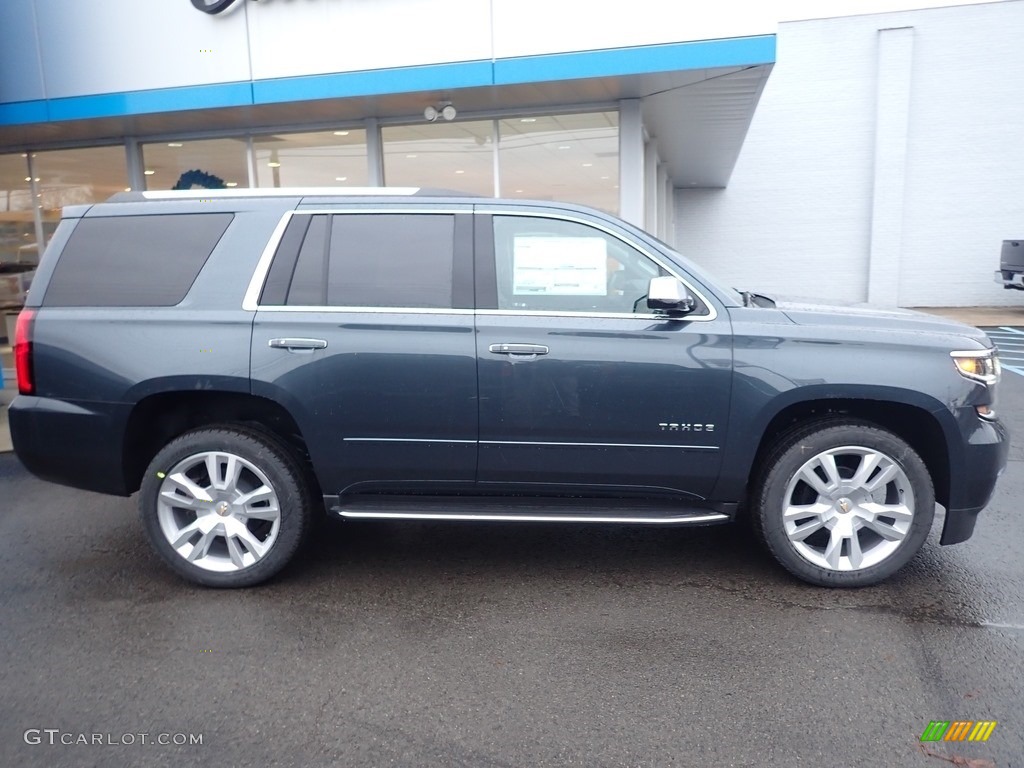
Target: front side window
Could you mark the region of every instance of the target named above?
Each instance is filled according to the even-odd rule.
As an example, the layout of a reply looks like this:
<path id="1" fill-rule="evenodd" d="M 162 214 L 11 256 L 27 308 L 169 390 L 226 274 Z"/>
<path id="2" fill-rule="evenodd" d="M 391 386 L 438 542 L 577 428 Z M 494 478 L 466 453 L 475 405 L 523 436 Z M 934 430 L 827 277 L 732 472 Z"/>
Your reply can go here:
<path id="1" fill-rule="evenodd" d="M 421 308 L 452 308 L 455 215 L 438 214 L 396 213 L 392 214 L 317 214 L 306 224 L 307 215 L 295 214 L 286 235 L 296 230 L 305 232 L 288 285 L 286 304 L 294 306 L 313 306 Z M 264 297 L 284 281 L 272 269 Z M 283 257 L 279 248 L 278 259 Z"/>
<path id="2" fill-rule="evenodd" d="M 622 313 L 648 313 L 646 298 L 650 279 L 669 274 L 647 256 L 616 237 L 586 224 L 549 218 L 524 216 L 494 216 L 493 221 L 498 303 L 498 310 Z"/>

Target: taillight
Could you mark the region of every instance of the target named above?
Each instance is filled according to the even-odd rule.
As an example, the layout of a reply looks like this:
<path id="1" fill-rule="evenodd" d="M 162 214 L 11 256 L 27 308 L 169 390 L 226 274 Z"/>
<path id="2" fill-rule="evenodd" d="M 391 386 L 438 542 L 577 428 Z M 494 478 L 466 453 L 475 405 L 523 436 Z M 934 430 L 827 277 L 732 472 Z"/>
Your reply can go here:
<path id="1" fill-rule="evenodd" d="M 14 344 L 13 348 L 18 389 L 20 395 L 32 395 L 35 391 L 35 387 L 32 354 L 32 335 L 36 309 L 23 309 L 17 317 Z"/>

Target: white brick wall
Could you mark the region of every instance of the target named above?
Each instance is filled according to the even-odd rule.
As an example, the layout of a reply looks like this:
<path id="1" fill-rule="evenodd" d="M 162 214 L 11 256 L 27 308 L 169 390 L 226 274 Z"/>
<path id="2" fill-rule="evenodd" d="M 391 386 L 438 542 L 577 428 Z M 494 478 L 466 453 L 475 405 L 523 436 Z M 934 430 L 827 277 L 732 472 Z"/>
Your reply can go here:
<path id="1" fill-rule="evenodd" d="M 735 285 L 774 294 L 852 302 L 868 300 L 869 274 L 874 276 L 873 300 L 903 306 L 1020 305 L 1021 293 L 1005 291 L 992 280 L 1002 239 L 1024 236 L 1024 44 L 1019 33 L 1024 27 L 1024 0 L 988 4 L 788 23 L 779 27 L 777 59 L 728 189 L 679 189 L 676 194 L 676 241 L 682 251 Z M 893 53 L 882 49 L 883 87 L 878 89 L 879 40 L 898 27 L 910 27 Z M 906 102 L 905 146 L 892 114 Z M 904 78 L 892 68 L 906 65 L 908 52 L 910 70 Z"/>

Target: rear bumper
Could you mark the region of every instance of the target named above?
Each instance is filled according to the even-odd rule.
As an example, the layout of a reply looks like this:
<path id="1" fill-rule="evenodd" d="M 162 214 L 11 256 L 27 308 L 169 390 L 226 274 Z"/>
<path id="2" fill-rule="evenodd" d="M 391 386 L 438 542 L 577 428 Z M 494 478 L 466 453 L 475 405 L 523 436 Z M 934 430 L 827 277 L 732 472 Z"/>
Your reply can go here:
<path id="1" fill-rule="evenodd" d="M 28 470 L 41 479 L 86 490 L 115 495 L 128 496 L 122 465 L 122 440 L 118 405 L 109 403 L 75 402 L 18 395 L 9 406 L 9 425 L 15 453 Z"/>
<path id="2" fill-rule="evenodd" d="M 972 536 L 979 512 L 990 502 L 999 476 L 1006 466 L 1010 442 L 1008 432 L 1001 422 L 981 420 L 972 414 L 969 422 L 972 427 L 970 434 L 965 435 L 963 452 L 960 460 L 950 467 L 950 498 L 940 542 L 943 546 L 964 542 Z"/>

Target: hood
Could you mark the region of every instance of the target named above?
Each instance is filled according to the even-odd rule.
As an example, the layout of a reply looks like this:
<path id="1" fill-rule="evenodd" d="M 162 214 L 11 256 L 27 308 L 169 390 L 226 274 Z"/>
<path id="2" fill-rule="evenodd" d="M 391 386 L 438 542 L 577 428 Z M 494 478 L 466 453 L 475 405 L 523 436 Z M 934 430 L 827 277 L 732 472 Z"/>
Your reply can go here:
<path id="1" fill-rule="evenodd" d="M 864 305 L 844 306 L 823 305 L 788 301 L 776 301 L 776 309 L 782 312 L 797 325 L 829 325 L 850 328 L 858 327 L 876 331 L 886 330 L 935 334 L 972 338 L 985 347 L 993 346 L 985 333 L 979 329 L 951 319 L 912 310 L 898 309 L 882 309 Z"/>

